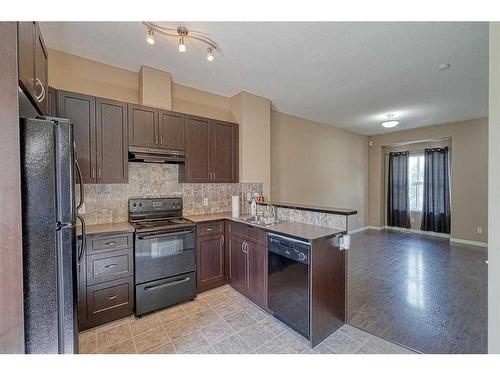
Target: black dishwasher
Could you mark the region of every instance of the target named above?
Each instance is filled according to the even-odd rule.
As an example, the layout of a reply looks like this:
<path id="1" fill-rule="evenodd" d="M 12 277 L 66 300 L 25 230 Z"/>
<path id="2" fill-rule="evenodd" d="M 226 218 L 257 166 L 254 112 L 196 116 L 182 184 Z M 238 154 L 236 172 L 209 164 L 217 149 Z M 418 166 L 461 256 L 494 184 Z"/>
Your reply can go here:
<path id="1" fill-rule="evenodd" d="M 308 339 L 309 337 L 309 261 L 310 245 L 309 243 L 273 234 L 268 234 L 268 305 L 274 316 Z"/>

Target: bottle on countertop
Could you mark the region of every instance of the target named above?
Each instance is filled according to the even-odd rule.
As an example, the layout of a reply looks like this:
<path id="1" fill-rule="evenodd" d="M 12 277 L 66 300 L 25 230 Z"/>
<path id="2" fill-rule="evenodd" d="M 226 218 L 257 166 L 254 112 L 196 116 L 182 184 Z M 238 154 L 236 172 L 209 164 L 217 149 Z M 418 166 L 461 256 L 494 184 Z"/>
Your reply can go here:
<path id="1" fill-rule="evenodd" d="M 256 216 L 257 214 L 257 204 L 256 199 L 258 196 L 258 195 L 256 192 L 252 198 L 251 205 L 251 214 L 252 216 Z"/>

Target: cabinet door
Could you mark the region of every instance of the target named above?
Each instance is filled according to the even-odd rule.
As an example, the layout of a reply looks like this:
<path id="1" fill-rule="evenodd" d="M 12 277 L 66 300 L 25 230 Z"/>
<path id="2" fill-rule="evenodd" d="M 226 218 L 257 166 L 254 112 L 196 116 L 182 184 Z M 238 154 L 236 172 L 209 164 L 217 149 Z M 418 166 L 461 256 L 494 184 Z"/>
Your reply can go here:
<path id="1" fill-rule="evenodd" d="M 96 103 L 97 152 L 97 182 L 102 183 L 128 183 L 128 138 L 127 115 L 127 104 L 107 99 L 97 98 Z"/>
<path id="2" fill-rule="evenodd" d="M 244 248 L 244 241 L 241 237 L 237 236 L 228 236 L 228 261 L 229 269 L 227 273 L 227 278 L 232 287 L 243 293 L 246 293 L 247 275 L 247 255 Z"/>
<path id="3" fill-rule="evenodd" d="M 40 110 L 44 114 L 48 115 L 48 55 L 38 23 L 35 23 L 35 41 L 34 66 L 35 88 L 35 92 L 40 98 L 34 97 Z"/>
<path id="4" fill-rule="evenodd" d="M 83 183 L 97 183 L 96 172 L 97 167 L 96 152 L 95 98 L 91 96 L 64 91 L 58 91 L 58 116 L 70 119 L 74 125 L 74 132 L 76 156 L 82 171 Z"/>
<path id="5" fill-rule="evenodd" d="M 147 147 L 158 147 L 158 109 L 132 104 L 128 104 L 129 143 L 129 145 Z"/>
<path id="6" fill-rule="evenodd" d="M 184 115 L 179 113 L 163 110 L 159 110 L 159 147 L 162 148 L 174 150 L 184 150 Z"/>
<path id="7" fill-rule="evenodd" d="M 185 170 L 183 174 L 183 178 L 184 182 L 209 182 L 209 129 L 211 120 L 193 116 L 187 116 L 186 120 L 185 137 L 186 157 Z"/>
<path id="8" fill-rule="evenodd" d="M 268 256 L 267 249 L 263 246 L 248 242 L 248 295 L 254 302 L 264 309 L 267 309 L 267 274 Z"/>
<path id="9" fill-rule="evenodd" d="M 35 68 L 34 64 L 35 58 L 34 59 L 35 51 L 34 53 L 35 43 L 35 23 L 30 21 L 28 22 L 17 22 L 18 46 L 18 76 L 20 84 L 26 93 L 34 99 L 35 95 L 35 91 L 34 72 Z"/>
<path id="10" fill-rule="evenodd" d="M 210 150 L 209 154 L 210 164 L 209 170 L 212 174 L 210 179 L 214 182 L 238 182 L 238 177 L 237 173 L 238 167 L 238 149 L 237 145 L 238 139 L 238 125 L 230 123 L 214 120 L 210 128 L 210 134 L 209 138 Z"/>
<path id="11" fill-rule="evenodd" d="M 197 238 L 197 290 L 200 292 L 217 287 L 224 284 L 224 235 L 218 233 L 217 235 L 203 236 Z"/>

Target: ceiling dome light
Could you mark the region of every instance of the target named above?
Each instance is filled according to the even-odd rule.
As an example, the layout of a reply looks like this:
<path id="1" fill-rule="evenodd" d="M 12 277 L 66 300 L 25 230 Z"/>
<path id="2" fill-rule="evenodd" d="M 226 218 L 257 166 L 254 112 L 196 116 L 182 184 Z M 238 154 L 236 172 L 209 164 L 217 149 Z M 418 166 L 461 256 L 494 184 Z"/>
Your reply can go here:
<path id="1" fill-rule="evenodd" d="M 208 47 L 207 50 L 207 55 L 206 57 L 209 62 L 212 62 L 214 59 L 213 51 L 212 47 Z"/>
<path id="2" fill-rule="evenodd" d="M 179 52 L 183 52 L 182 53 L 187 51 L 186 45 L 185 45 L 184 41 L 184 37 L 181 36 L 179 40 L 179 44 L 178 48 Z"/>
<path id="3" fill-rule="evenodd" d="M 400 122 L 397 120 L 395 120 L 393 119 L 394 115 L 392 114 L 388 114 L 388 120 L 381 122 L 381 125 L 385 128 L 392 128 L 397 126 Z"/>
<path id="4" fill-rule="evenodd" d="M 146 39 L 148 43 L 152 45 L 155 44 L 154 31 L 150 28 L 148 28 L 148 31 Z"/>

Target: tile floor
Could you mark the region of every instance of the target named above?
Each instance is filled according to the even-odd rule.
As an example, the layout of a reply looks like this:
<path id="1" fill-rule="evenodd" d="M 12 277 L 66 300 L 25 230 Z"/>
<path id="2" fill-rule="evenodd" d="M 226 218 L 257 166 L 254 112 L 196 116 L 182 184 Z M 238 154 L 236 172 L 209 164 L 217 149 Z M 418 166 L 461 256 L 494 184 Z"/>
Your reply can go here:
<path id="1" fill-rule="evenodd" d="M 312 354 L 356 353 L 407 354 L 415 352 L 376 337 L 356 328 L 346 325 L 326 339 L 314 349 L 310 349 L 307 340 L 262 310 L 227 285 L 198 295 L 195 300 L 148 315 L 138 319 L 131 317 L 79 334 L 79 346 L 81 354 L 116 354 L 149 353 L 153 354 L 186 353 L 203 354 L 207 353 L 228 354 L 295 354 L 299 353 Z"/>

